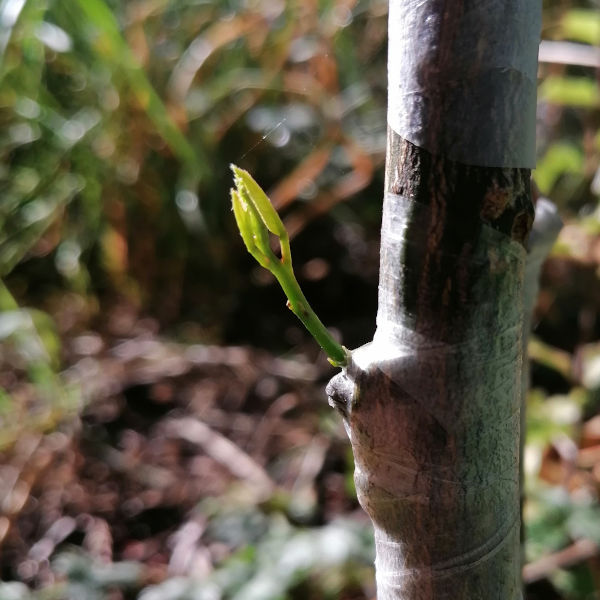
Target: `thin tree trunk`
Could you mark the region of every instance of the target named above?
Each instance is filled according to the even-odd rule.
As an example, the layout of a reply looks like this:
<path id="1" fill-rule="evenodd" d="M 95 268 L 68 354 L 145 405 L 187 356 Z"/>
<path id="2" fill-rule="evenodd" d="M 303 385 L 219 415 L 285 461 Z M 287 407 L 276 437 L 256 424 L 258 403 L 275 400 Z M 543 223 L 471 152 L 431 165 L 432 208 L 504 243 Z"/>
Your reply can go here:
<path id="1" fill-rule="evenodd" d="M 519 505 L 519 445 L 522 350 L 522 281 L 526 254 L 524 246 L 533 218 L 530 190 L 535 97 L 535 61 L 540 9 L 531 0 L 498 2 L 455 0 L 390 0 L 390 103 L 377 330 L 373 342 L 355 351 L 346 370 L 331 381 L 328 390 L 332 402 L 342 413 L 355 456 L 355 479 L 359 500 L 375 525 L 378 600 L 515 600 L 520 598 Z M 513 46 L 528 56 L 515 56 Z"/>

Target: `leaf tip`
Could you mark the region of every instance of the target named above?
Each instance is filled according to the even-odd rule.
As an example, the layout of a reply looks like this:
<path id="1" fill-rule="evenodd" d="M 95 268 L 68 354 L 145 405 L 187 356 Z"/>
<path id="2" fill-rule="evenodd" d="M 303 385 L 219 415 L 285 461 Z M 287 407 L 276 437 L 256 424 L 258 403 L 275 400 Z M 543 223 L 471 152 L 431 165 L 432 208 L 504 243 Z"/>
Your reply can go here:
<path id="1" fill-rule="evenodd" d="M 230 163 L 230 168 L 234 175 L 234 181 L 238 187 L 240 183 L 244 181 L 244 176 L 249 176 L 249 173 L 245 170 L 239 167 L 233 163 Z"/>

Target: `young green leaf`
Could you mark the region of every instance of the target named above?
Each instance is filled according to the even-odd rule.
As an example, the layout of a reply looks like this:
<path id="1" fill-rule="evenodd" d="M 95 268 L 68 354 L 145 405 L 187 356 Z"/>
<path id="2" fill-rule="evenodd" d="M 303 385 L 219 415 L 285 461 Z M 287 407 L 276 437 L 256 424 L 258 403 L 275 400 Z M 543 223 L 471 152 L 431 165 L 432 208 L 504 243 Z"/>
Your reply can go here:
<path id="1" fill-rule="evenodd" d="M 328 355 L 328 360 L 335 366 L 343 367 L 348 363 L 349 351 L 334 339 L 313 311 L 301 290 L 293 271 L 288 233 L 267 195 L 247 171 L 231 165 L 236 189 L 231 190 L 232 208 L 240 233 L 248 251 L 259 263 L 276 277 L 288 299 L 288 306 L 301 321 Z M 281 261 L 276 256 L 270 247 L 269 231 L 278 237 L 281 250 Z"/>
<path id="2" fill-rule="evenodd" d="M 242 187 L 239 192 L 241 198 L 244 206 L 246 208 L 248 217 L 252 227 L 254 240 L 255 244 L 265 257 L 273 262 L 278 261 L 271 248 L 268 231 L 263 222 L 254 204 L 250 199 L 247 189 Z"/>
<path id="3" fill-rule="evenodd" d="M 263 267 L 268 269 L 272 259 L 264 253 L 264 237 L 266 233 L 261 236 L 261 229 L 264 233 L 264 228 L 251 207 L 236 190 L 230 189 L 233 211 L 241 236 L 248 251 Z M 261 242 L 257 245 L 257 236 L 260 236 Z M 274 258 L 271 251 L 272 258 Z"/>
<path id="4" fill-rule="evenodd" d="M 255 207 L 268 230 L 279 237 L 283 236 L 287 237 L 287 233 L 283 224 L 279 216 L 273 207 L 270 200 L 266 194 L 248 172 L 232 164 L 231 168 L 234 174 L 234 179 L 238 190 L 247 189 L 248 196 Z"/>

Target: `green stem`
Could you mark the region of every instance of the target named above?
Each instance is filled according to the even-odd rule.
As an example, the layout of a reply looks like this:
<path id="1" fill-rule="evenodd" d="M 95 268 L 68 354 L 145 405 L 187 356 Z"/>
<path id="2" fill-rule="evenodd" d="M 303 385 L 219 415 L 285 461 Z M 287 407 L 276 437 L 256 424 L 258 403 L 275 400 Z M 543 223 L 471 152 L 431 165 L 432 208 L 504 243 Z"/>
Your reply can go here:
<path id="1" fill-rule="evenodd" d="M 301 321 L 328 355 L 329 363 L 342 368 L 348 364 L 350 352 L 336 341 L 315 314 L 302 292 L 293 272 L 291 253 L 288 234 L 282 221 L 263 190 L 247 171 L 231 165 L 234 176 L 235 189 L 231 190 L 232 208 L 240 233 L 248 251 L 259 263 L 276 277 L 288 299 L 287 305 Z M 269 232 L 278 237 L 281 253 L 281 260 L 275 255 L 270 245 Z"/>
<path id="2" fill-rule="evenodd" d="M 279 263 L 270 266 L 270 270 L 276 277 L 288 299 L 287 307 L 297 316 L 326 353 L 330 362 L 335 366 L 342 367 L 346 366 L 348 362 L 349 351 L 336 341 L 314 312 L 301 289 L 290 266 Z"/>

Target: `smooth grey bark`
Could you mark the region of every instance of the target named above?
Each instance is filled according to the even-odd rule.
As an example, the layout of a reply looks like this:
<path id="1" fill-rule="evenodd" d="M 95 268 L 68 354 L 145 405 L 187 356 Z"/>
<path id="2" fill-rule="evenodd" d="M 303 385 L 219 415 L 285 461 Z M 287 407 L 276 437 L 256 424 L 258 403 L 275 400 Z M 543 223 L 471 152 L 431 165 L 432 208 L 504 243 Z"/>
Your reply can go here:
<path id="1" fill-rule="evenodd" d="M 360 503 L 373 520 L 377 553 L 376 568 L 379 600 L 519 599 L 520 595 L 519 508 L 519 425 L 521 386 L 522 279 L 526 253 L 522 245 L 531 220 L 528 170 L 470 167 L 435 157 L 390 133 L 391 148 L 383 219 L 378 327 L 372 343 L 355 351 L 346 372 L 331 381 L 328 393 L 343 414 L 356 461 L 355 480 Z M 407 178 L 396 178 L 390 164 L 398 165 Z"/>
<path id="2" fill-rule="evenodd" d="M 520 598 L 519 491 L 520 413 L 522 377 L 522 299 L 526 241 L 533 219 L 529 170 L 514 163 L 520 153 L 499 148 L 481 158 L 480 122 L 468 120 L 470 100 L 474 115 L 487 114 L 486 128 L 494 132 L 489 141 L 514 149 L 515 140 L 532 138 L 535 121 L 526 118 L 527 132 L 518 132 L 512 122 L 515 82 L 522 87 L 523 79 L 517 69 L 488 58 L 505 51 L 495 31 L 489 46 L 491 32 L 498 28 L 518 48 L 531 48 L 522 19 L 537 28 L 539 7 L 528 1 L 485 2 L 485 27 L 468 31 L 464 21 L 473 22 L 477 1 L 392 0 L 391 13 L 401 8 L 409 22 L 426 29 L 426 35 L 403 30 L 415 43 L 415 51 L 405 55 L 422 61 L 422 69 L 410 71 L 419 87 L 402 91 L 404 104 L 396 97 L 391 105 L 408 112 L 423 148 L 389 127 L 383 216 L 377 329 L 373 342 L 354 351 L 349 366 L 328 385 L 329 400 L 341 412 L 355 458 L 355 480 L 359 501 L 374 523 L 376 548 L 378 600 L 516 600 Z M 473 58 L 468 77 L 451 65 L 465 63 L 464 51 L 469 45 L 456 39 L 469 34 Z M 394 44 L 396 21 L 390 22 L 390 49 Z M 485 82 L 493 81 L 493 95 L 485 90 Z M 470 156 L 469 140 L 478 140 Z M 394 54 L 390 54 L 390 70 L 394 68 Z M 452 115 L 464 115 L 458 125 Z M 535 39 L 540 29 L 528 32 Z"/>

